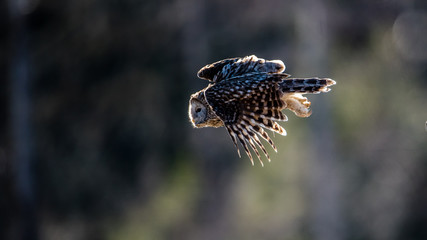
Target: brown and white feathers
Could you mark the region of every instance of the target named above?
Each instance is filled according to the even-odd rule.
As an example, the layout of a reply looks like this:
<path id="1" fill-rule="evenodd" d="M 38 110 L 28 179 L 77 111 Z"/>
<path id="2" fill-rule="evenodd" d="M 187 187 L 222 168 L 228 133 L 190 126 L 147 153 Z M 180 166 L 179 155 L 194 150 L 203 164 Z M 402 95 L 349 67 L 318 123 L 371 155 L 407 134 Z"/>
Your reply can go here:
<path id="1" fill-rule="evenodd" d="M 286 130 L 276 122 L 279 121 L 287 121 L 287 116 L 281 112 L 287 108 L 300 117 L 307 117 L 311 115 L 310 102 L 301 94 L 327 92 L 331 90 L 327 88 L 336 82 L 328 78 L 287 78 L 291 75 L 284 73 L 285 66 L 281 60 L 266 61 L 253 55 L 242 58 L 225 59 L 203 67 L 198 73 L 199 78 L 208 80 L 210 84 L 205 88 L 191 96 L 189 104 L 189 117 L 194 127 L 218 127 L 225 126 L 240 156 L 237 141 L 241 144 L 254 165 L 253 158 L 249 148 L 256 154 L 262 166 L 263 165 L 258 148 L 263 152 L 270 162 L 270 158 L 260 138 L 264 139 L 277 153 L 277 148 L 264 128 L 285 136 Z"/>

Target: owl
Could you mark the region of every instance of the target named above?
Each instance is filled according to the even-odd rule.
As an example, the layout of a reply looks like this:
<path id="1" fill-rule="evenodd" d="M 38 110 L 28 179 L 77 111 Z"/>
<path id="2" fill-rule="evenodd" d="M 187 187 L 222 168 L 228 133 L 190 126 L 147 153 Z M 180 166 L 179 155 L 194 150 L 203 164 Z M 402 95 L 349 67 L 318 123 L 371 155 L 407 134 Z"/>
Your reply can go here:
<path id="1" fill-rule="evenodd" d="M 276 122 L 281 121 L 287 121 L 287 117 L 281 110 L 288 109 L 300 117 L 306 117 L 311 116 L 310 103 L 303 94 L 314 94 L 331 91 L 328 87 L 337 84 L 334 80 L 327 78 L 290 78 L 289 74 L 284 73 L 285 65 L 281 60 L 266 60 L 253 55 L 242 58 L 235 58 L 225 59 L 205 66 L 197 73 L 198 77 L 209 81 L 209 86 L 191 95 L 188 112 L 190 121 L 195 128 L 210 127 L 225 127 L 237 150 L 237 154 L 241 157 L 237 142 L 239 141 L 254 166 L 253 158 L 249 149 L 251 148 L 263 167 L 263 163 L 258 148 L 262 151 L 270 162 L 270 158 L 260 138 L 265 140 L 277 153 L 277 147 L 264 129 L 286 136 L 286 130 Z"/>

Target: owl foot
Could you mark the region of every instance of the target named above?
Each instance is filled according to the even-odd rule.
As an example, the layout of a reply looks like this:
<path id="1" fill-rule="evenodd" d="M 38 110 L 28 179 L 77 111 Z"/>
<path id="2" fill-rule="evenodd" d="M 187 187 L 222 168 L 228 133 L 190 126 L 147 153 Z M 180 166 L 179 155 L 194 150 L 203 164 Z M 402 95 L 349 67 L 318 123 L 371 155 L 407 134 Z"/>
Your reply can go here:
<path id="1" fill-rule="evenodd" d="M 292 111 L 299 117 L 308 117 L 310 116 L 312 112 L 309 108 L 311 104 L 306 97 L 304 97 L 300 94 L 288 94 L 284 100 L 286 102 L 287 106 L 286 108 Z"/>

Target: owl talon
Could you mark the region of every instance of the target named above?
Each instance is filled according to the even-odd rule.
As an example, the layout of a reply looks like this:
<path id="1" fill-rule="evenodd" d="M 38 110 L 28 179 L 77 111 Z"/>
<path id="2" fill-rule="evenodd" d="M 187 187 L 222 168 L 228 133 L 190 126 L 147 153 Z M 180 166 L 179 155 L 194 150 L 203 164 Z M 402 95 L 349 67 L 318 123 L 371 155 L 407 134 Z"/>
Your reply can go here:
<path id="1" fill-rule="evenodd" d="M 304 98 L 301 94 L 297 94 L 293 93 L 294 94 L 288 94 L 284 96 L 284 101 L 285 101 L 287 105 L 287 109 L 291 110 L 292 111 L 299 117 L 308 117 L 310 116 L 312 112 L 309 108 L 311 104 L 305 96 Z"/>

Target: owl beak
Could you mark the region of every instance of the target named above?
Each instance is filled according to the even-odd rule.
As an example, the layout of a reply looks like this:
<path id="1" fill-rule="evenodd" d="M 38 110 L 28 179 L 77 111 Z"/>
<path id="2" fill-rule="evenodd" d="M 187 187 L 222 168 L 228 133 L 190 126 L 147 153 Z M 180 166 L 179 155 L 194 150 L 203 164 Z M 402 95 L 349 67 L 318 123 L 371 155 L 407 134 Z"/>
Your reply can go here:
<path id="1" fill-rule="evenodd" d="M 201 122 L 203 121 L 198 121 L 192 120 L 193 126 L 196 128 L 200 128 L 201 126 Z"/>
<path id="2" fill-rule="evenodd" d="M 193 119 L 191 119 L 191 124 L 192 122 L 193 127 L 197 128 L 198 126 L 197 125 L 198 123 Z"/>

